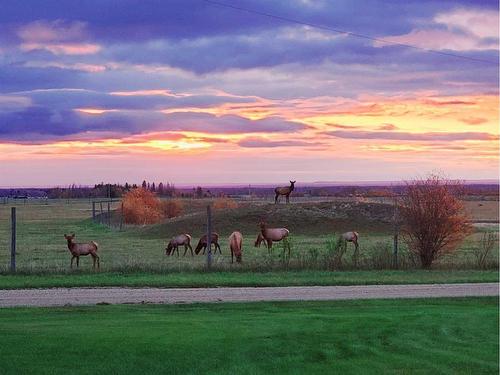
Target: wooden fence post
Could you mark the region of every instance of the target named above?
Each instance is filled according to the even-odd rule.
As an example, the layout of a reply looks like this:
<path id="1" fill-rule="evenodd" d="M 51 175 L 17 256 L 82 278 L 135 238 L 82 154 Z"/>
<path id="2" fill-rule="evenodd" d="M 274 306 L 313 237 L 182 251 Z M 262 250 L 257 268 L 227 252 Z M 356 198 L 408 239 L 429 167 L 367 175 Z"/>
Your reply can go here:
<path id="1" fill-rule="evenodd" d="M 100 223 L 102 226 L 103 222 L 103 209 L 102 202 L 103 201 L 99 202 L 100 206 Z"/>
<path id="2" fill-rule="evenodd" d="M 212 225 L 211 220 L 211 206 L 207 204 L 207 268 L 210 269 L 212 261 L 211 244 Z"/>
<path id="3" fill-rule="evenodd" d="M 96 220 L 96 214 L 95 201 L 92 201 L 92 217 L 94 224 Z"/>
<path id="4" fill-rule="evenodd" d="M 15 272 L 16 270 L 16 208 L 12 206 L 11 211 L 11 261 L 10 268 L 11 272 Z"/>

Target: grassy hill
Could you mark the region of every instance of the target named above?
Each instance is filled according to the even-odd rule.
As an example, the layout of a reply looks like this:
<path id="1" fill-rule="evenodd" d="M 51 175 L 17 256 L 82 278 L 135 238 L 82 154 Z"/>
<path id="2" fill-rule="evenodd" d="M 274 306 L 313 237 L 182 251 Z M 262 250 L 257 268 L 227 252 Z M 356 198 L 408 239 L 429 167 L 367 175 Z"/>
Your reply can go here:
<path id="1" fill-rule="evenodd" d="M 392 207 L 385 204 L 363 203 L 327 202 L 310 202 L 312 203 L 280 204 L 241 204 L 238 208 L 213 210 L 213 229 L 220 234 L 225 236 L 236 230 L 246 233 L 256 234 L 259 230 L 259 221 L 265 221 L 271 226 L 287 227 L 293 234 L 302 235 L 312 235 L 337 233 L 352 230 L 374 233 L 381 233 L 390 231 L 392 214 Z M 203 233 L 206 229 L 206 212 L 204 207 L 199 210 L 159 224 L 143 228 L 137 232 L 142 236 L 155 238 L 160 237 L 165 238 L 166 234 L 171 235 L 186 232 L 194 234 Z"/>

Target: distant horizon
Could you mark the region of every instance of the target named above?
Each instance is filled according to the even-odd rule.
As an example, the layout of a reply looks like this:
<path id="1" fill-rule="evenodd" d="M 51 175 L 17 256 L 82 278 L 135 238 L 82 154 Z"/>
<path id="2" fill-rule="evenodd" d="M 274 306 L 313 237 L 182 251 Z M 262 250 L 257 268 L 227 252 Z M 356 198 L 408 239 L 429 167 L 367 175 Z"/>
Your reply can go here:
<path id="1" fill-rule="evenodd" d="M 341 186 L 378 186 L 403 185 L 407 180 L 360 180 L 358 181 L 327 181 L 297 182 L 295 187 L 318 187 Z M 208 183 L 178 184 L 172 181 L 151 181 L 146 182 L 165 183 L 172 183 L 176 188 L 183 189 L 199 187 L 224 188 L 242 188 L 246 187 L 263 188 L 278 186 L 285 186 L 287 182 L 251 183 Z M 73 184 L 73 183 L 63 185 L 44 185 L 21 186 L 0 186 L 0 189 L 38 189 L 67 188 Z M 472 180 L 456 179 L 451 180 L 459 180 L 466 184 L 491 185 L 500 185 L 499 179 L 476 179 Z M 123 185 L 127 182 L 131 185 L 135 184 L 141 187 L 142 181 L 134 182 L 124 181 L 126 182 L 102 182 L 105 184 L 118 184 Z M 90 188 L 103 181 L 92 184 L 80 184 L 74 183 L 78 187 L 86 188 Z"/>

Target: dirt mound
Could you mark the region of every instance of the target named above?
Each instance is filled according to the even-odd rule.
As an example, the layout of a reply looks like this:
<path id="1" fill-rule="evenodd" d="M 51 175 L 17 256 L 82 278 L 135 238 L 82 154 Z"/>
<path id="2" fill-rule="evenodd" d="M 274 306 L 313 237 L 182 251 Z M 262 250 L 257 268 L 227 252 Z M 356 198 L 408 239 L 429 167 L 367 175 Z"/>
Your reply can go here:
<path id="1" fill-rule="evenodd" d="M 393 211 L 391 206 L 386 204 L 366 203 L 322 202 L 320 203 L 299 203 L 286 205 L 282 204 L 246 204 L 234 209 L 217 210 L 213 212 L 213 230 L 224 236 L 229 235 L 232 231 L 237 230 L 247 234 L 259 232 L 258 225 L 260 221 L 265 221 L 271 226 L 287 227 L 292 233 L 305 235 L 337 233 L 352 230 L 381 233 L 390 231 L 390 224 Z M 164 238 L 179 233 L 187 232 L 196 236 L 206 231 L 206 211 L 199 211 L 170 220 L 163 223 L 143 228 L 138 232 L 143 236 Z"/>

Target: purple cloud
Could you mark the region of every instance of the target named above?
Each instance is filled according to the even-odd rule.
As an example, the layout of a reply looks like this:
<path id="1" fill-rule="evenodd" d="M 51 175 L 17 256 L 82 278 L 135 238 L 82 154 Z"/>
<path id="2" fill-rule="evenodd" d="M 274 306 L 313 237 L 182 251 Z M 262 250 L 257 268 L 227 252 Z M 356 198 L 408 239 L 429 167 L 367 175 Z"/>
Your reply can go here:
<path id="1" fill-rule="evenodd" d="M 238 142 L 239 147 L 252 148 L 267 148 L 288 147 L 292 147 L 317 146 L 319 143 L 314 143 L 303 141 L 286 140 L 282 141 L 274 141 L 262 138 L 247 138 Z"/>
<path id="2" fill-rule="evenodd" d="M 418 141 L 449 141 L 472 140 L 494 140 L 499 139 L 497 135 L 484 132 L 438 132 L 416 133 L 385 131 L 333 131 L 325 133 L 331 136 L 339 138 L 352 139 L 372 139 L 395 140 Z"/>

